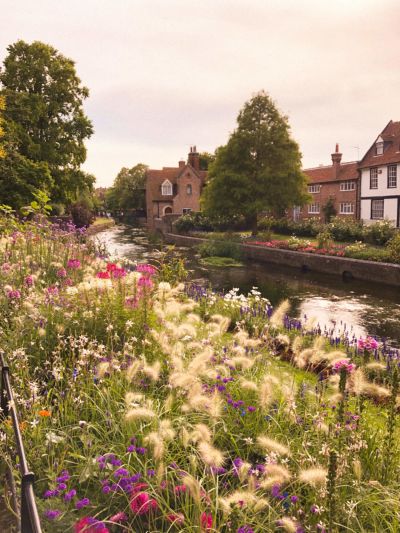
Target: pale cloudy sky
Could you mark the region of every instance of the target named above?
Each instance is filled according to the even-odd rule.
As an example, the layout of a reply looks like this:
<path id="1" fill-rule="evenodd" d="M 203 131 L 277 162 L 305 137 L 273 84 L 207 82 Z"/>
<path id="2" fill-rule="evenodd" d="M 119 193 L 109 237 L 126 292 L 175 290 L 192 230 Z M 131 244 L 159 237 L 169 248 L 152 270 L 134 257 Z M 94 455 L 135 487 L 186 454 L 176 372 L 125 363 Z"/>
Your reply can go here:
<path id="1" fill-rule="evenodd" d="M 110 185 L 121 167 L 143 162 L 154 168 L 174 165 L 187 154 L 190 145 L 209 151 L 226 142 L 240 108 L 257 90 L 265 89 L 289 118 L 294 138 L 300 143 L 305 168 L 328 162 L 335 143 L 339 141 L 344 160 L 356 160 L 359 152 L 361 156 L 390 119 L 400 120 L 400 0 L 4 0 L 0 0 L 0 62 L 5 58 L 7 45 L 19 39 L 47 42 L 75 61 L 78 74 L 91 93 L 84 107 L 94 125 L 95 133 L 88 143 L 88 156 L 85 168 L 96 175 L 98 185 Z"/>

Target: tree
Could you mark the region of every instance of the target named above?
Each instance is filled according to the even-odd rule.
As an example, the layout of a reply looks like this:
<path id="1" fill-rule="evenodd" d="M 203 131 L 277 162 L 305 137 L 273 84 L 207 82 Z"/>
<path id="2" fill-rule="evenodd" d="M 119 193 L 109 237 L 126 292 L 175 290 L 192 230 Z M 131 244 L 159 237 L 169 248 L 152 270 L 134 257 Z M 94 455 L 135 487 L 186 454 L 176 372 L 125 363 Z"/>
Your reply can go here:
<path id="1" fill-rule="evenodd" d="M 120 210 L 125 211 L 131 209 L 135 209 L 140 210 L 145 209 L 145 175 L 148 167 L 141 163 L 140 163 L 129 169 L 125 167 L 122 168 L 115 179 L 112 188 L 107 191 L 106 198 L 107 207 L 112 211 Z"/>
<path id="2" fill-rule="evenodd" d="M 281 216 L 289 207 L 306 204 L 309 197 L 307 193 L 307 179 L 301 170 L 301 155 L 298 145 L 291 137 L 287 116 L 282 116 L 271 99 L 263 90 L 245 104 L 237 117 L 237 128 L 231 135 L 227 144 L 216 151 L 216 158 L 210 169 L 208 183 L 204 190 L 202 201 L 206 213 L 213 216 L 223 213 L 228 216 L 244 216 L 254 233 L 257 233 L 257 220 L 260 213 L 270 212 Z"/>
<path id="3" fill-rule="evenodd" d="M 329 224 L 331 220 L 337 213 L 335 206 L 334 198 L 330 197 L 329 197 L 326 203 L 322 208 L 325 218 L 325 222 Z"/>
<path id="4" fill-rule="evenodd" d="M 199 154 L 199 164 L 200 170 L 208 170 L 211 164 L 215 159 L 215 154 L 212 154 L 208 152 L 203 152 Z"/>
<path id="5" fill-rule="evenodd" d="M 37 189 L 44 186 L 54 202 L 69 203 L 75 199 L 81 188 L 92 187 L 92 183 L 85 173 L 80 171 L 80 167 L 86 158 L 85 139 L 89 138 L 93 132 L 92 124 L 85 114 L 83 108 L 83 102 L 89 95 L 88 89 L 82 85 L 76 74 L 74 62 L 61 54 L 53 47 L 37 41 L 29 44 L 21 40 L 8 47 L 8 54 L 4 61 L 4 67 L 0 72 L 0 81 L 3 87 L 2 92 L 7 104 L 4 114 L 6 126 L 6 139 L 9 134 L 10 160 L 5 163 L 0 170 L 0 183 L 4 186 L 6 181 L 12 179 L 20 186 L 21 199 L 33 187 Z M 13 164 L 15 159 L 19 161 L 18 165 Z M 1 187 L 0 193 L 3 197 L 4 191 Z M 37 176 L 33 178 L 35 171 Z"/>

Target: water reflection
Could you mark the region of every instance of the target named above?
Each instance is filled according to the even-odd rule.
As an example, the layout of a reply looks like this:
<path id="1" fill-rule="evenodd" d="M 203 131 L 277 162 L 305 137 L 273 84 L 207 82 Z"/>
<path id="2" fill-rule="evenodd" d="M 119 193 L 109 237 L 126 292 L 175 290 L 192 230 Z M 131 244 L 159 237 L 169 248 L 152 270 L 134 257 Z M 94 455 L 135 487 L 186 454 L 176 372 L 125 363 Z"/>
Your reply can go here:
<path id="1" fill-rule="evenodd" d="M 297 317 L 314 317 L 321 326 L 341 332 L 344 328 L 358 336 L 366 333 L 390 339 L 396 345 L 400 345 L 400 292 L 398 288 L 357 281 L 345 282 L 336 277 L 325 274 L 310 272 L 304 273 L 298 270 L 283 266 L 249 263 L 240 268 L 231 268 L 205 267 L 199 264 L 196 254 L 193 249 L 177 248 L 175 253 L 183 255 L 186 259 L 191 279 L 211 284 L 215 289 L 227 291 L 236 286 L 244 293 L 249 292 L 253 286 L 257 286 L 263 295 L 274 305 L 287 297 L 291 303 L 291 315 Z M 136 261 L 146 261 L 159 257 L 159 251 L 149 243 L 143 229 L 119 225 L 99 234 L 98 238 L 105 244 L 112 255 L 127 257 Z"/>

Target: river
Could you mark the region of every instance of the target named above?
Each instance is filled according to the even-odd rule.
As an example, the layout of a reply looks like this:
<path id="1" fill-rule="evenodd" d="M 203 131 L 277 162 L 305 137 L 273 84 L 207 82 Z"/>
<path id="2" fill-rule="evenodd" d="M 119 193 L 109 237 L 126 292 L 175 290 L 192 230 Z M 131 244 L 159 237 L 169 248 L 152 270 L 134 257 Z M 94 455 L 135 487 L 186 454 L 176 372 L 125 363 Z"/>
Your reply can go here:
<path id="1" fill-rule="evenodd" d="M 391 345 L 400 346 L 400 288 L 352 280 L 347 282 L 335 276 L 312 272 L 302 272 L 296 269 L 269 264 L 248 262 L 244 267 L 205 267 L 200 264 L 195 249 L 176 248 L 174 252 L 186 258 L 186 266 L 190 273 L 190 279 L 205 283 L 209 282 L 214 289 L 226 291 L 236 287 L 246 295 L 253 287 L 257 287 L 263 296 L 269 299 L 272 305 L 276 305 L 283 299 L 289 299 L 291 306 L 290 316 L 305 319 L 314 318 L 319 325 L 335 331 L 339 334 L 345 330 L 351 335 L 364 336 L 368 333 L 380 339 L 386 338 Z M 150 243 L 143 228 L 136 228 L 124 225 L 117 225 L 100 233 L 96 237 L 105 244 L 111 255 L 130 259 L 139 262 L 156 260 L 160 253 L 158 248 Z"/>

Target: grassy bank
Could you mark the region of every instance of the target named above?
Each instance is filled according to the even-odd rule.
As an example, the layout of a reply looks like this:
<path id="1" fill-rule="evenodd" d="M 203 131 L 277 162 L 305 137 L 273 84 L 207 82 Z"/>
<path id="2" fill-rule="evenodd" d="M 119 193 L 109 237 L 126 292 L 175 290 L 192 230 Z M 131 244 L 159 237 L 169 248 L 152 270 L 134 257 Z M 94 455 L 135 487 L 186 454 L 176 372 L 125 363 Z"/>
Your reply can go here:
<path id="1" fill-rule="evenodd" d="M 183 269 L 169 265 L 134 265 L 128 261 L 110 263 L 78 232 L 64 232 L 48 225 L 21 224 L 10 218 L 0 220 L 1 344 L 10 364 L 30 467 L 36 472 L 39 505 L 45 531 L 106 532 L 212 531 L 246 533 L 257 532 L 398 531 L 400 526 L 399 481 L 400 459 L 398 417 L 398 353 L 370 339 L 320 337 L 312 325 L 291 320 L 286 302 L 274 311 L 256 289 L 244 296 L 234 290 L 224 296 L 196 287 L 175 283 Z M 4 457 L 11 442 L 11 429 L 8 420 L 2 422 L 0 443 Z"/>

